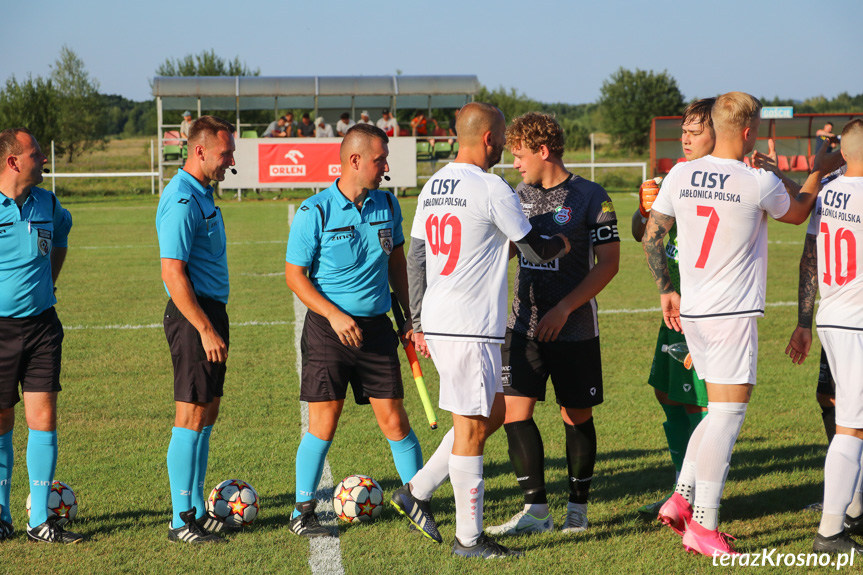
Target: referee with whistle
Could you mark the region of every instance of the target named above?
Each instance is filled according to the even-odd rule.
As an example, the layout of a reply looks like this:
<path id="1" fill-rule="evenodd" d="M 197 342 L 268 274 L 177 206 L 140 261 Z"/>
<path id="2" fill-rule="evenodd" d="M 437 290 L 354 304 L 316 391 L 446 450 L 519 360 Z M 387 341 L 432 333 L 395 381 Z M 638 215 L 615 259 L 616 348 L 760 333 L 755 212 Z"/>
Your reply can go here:
<path id="1" fill-rule="evenodd" d="M 302 367 L 300 400 L 309 403 L 309 429 L 303 436 L 296 454 L 296 507 L 289 525 L 292 532 L 305 537 L 327 536 L 330 532 L 317 521 L 315 492 L 322 475 L 325 458 L 334 436 L 350 383 L 357 404 L 371 404 L 381 430 L 389 442 L 397 471 L 405 483 L 422 467 L 421 449 L 403 405 L 404 391 L 398 357 L 398 338 L 386 313 L 391 308 L 390 284 L 403 309 L 409 307 L 402 215 L 397 199 L 390 192 L 377 189 L 388 169 L 388 136 L 378 127 L 360 123 L 349 129 L 340 146 L 341 177 L 329 188 L 302 203 L 292 223 L 286 254 L 286 283 L 308 309 L 301 339 Z M 409 335 L 412 327 L 408 322 L 402 335 Z"/>

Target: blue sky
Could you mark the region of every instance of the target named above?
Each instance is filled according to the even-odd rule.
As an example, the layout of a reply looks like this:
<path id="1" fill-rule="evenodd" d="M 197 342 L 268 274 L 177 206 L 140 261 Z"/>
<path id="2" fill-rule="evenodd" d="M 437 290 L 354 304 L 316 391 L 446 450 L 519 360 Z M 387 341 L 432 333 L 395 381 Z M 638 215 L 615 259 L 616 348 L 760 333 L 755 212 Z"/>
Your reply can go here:
<path id="1" fill-rule="evenodd" d="M 0 78 L 48 75 L 63 43 L 76 51 L 106 93 L 116 93 L 137 100 L 150 98 L 148 81 L 163 60 L 212 48 L 225 59 L 237 56 L 264 75 L 388 75 L 400 70 L 405 74 L 476 74 L 485 86 L 512 88 L 544 102 L 586 103 L 598 99 L 602 82 L 619 67 L 669 71 L 688 100 L 738 89 L 759 96 L 803 99 L 812 96 L 863 93 L 863 33 L 859 30 L 863 8 L 861 0 L 832 0 L 826 3 L 764 0 L 705 2 L 599 0 L 595 2 L 532 0 L 414 2 L 410 0 L 350 2 L 343 0 L 294 1 L 196 2 L 153 0 L 141 2 L 95 0 L 22 2 L 4 8 L 1 43 Z"/>

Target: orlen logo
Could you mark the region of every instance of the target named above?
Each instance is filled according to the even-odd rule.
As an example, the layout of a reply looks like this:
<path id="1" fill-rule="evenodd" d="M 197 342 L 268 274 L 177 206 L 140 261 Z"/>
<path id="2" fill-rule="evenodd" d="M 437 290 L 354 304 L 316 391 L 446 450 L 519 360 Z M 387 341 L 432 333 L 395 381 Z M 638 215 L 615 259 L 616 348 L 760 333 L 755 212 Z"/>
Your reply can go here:
<path id="1" fill-rule="evenodd" d="M 284 165 L 269 165 L 269 172 L 270 176 L 306 176 L 306 168 L 305 164 L 299 164 L 299 158 L 305 158 L 302 152 L 298 150 L 291 150 L 284 154 L 284 157 L 292 162 L 292 164 Z"/>
<path id="2" fill-rule="evenodd" d="M 328 172 L 329 176 L 336 177 L 341 177 L 341 164 L 328 164 Z"/>

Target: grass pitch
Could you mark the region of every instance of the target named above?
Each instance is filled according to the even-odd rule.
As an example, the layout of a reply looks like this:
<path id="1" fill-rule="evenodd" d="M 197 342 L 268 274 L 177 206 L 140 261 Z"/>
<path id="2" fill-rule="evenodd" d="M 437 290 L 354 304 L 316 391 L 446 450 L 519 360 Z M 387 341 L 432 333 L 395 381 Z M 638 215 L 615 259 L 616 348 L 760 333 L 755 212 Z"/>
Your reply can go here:
<path id="1" fill-rule="evenodd" d="M 301 426 L 295 358 L 292 296 L 283 279 L 288 202 L 221 202 L 229 240 L 231 348 L 222 413 L 212 435 L 207 490 L 223 479 L 238 478 L 250 482 L 260 492 L 262 512 L 252 529 L 229 537 L 230 545 L 200 549 L 167 541 L 170 502 L 165 457 L 173 421 L 171 362 L 160 322 L 166 298 L 159 276 L 159 259 L 154 224 L 156 200 L 148 196 L 135 200 L 76 204 L 70 197 L 63 200 L 74 216 L 69 254 L 58 285 L 58 312 L 66 328 L 58 426 L 60 446 L 56 478 L 73 486 L 79 498 L 79 516 L 71 528 L 87 535 L 88 541 L 73 548 L 28 544 L 24 535 L 26 487 L 26 426 L 21 408 L 15 435 L 17 462 L 12 491 L 13 515 L 19 535 L 3 544 L 2 571 L 13 573 L 166 573 L 309 573 L 309 543 L 285 529 L 294 499 L 294 460 Z M 628 223 L 636 201 L 630 194 L 614 194 L 624 239 L 620 274 L 599 297 L 606 402 L 595 410 L 599 452 L 589 511 L 591 529 L 574 537 L 556 533 L 504 539 L 503 543 L 527 551 L 523 560 L 467 563 L 449 556 L 455 521 L 451 487 L 443 486 L 433 504 L 445 544 L 440 546 L 407 531 L 405 520 L 389 507 L 374 525 L 340 526 L 341 561 L 346 573 L 462 573 L 466 569 L 481 573 L 679 573 L 715 571 L 709 558 L 688 556 L 672 531 L 639 518 L 635 509 L 668 493 L 674 477 L 661 426 L 663 415 L 646 381 L 660 317 L 658 312 L 628 311 L 657 307 L 659 299 L 638 244 L 629 238 Z M 767 316 L 760 321 L 759 380 L 732 462 L 721 513 L 721 528 L 740 538 L 739 551 L 778 547 L 781 553 L 804 553 L 810 549 L 819 516 L 801 508 L 820 499 L 826 442 L 814 393 L 817 375 L 818 343 L 804 366 L 793 366 L 782 352 L 796 323 L 797 267 L 806 228 L 771 223 L 767 302 Z M 352 473 L 370 474 L 382 484 L 387 498 L 400 482 L 370 409 L 348 401 L 329 458 L 335 482 Z M 500 524 L 522 508 L 521 495 L 509 466 L 505 434 L 499 432 L 487 444 L 485 524 Z M 555 522 L 563 522 L 567 495 L 564 432 L 555 403 L 539 404 L 535 417 L 545 439 L 549 499 Z M 403 362 L 407 408 L 427 459 L 448 427 L 449 415 L 436 408 L 440 430 L 429 430 L 407 364 Z M 438 384 L 434 365 L 423 359 L 427 385 L 436 404 Z M 415 208 L 415 197 L 402 200 L 408 230 Z"/>

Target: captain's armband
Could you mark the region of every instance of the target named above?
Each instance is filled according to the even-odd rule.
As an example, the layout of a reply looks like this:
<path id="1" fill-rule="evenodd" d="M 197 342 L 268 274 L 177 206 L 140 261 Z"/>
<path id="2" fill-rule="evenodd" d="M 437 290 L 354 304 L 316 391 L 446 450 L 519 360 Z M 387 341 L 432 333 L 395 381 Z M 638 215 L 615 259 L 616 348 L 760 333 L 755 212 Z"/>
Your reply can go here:
<path id="1" fill-rule="evenodd" d="M 620 242 L 620 239 L 616 220 L 605 222 L 591 226 L 590 231 L 590 237 L 592 245 L 600 245 L 615 242 Z"/>

